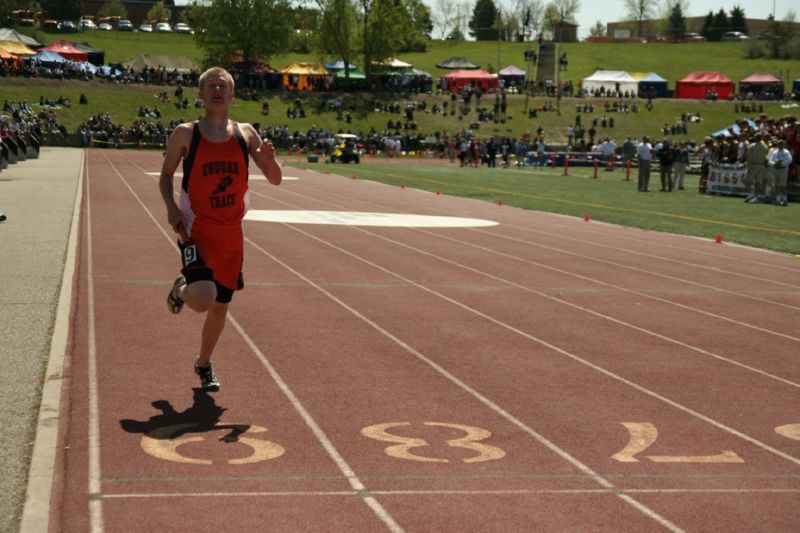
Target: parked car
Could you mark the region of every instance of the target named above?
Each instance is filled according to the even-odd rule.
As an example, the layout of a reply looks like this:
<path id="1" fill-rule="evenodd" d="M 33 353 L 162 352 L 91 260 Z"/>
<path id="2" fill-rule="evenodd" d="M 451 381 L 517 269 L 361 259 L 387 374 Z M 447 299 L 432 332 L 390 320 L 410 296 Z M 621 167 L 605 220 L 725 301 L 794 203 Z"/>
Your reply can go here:
<path id="1" fill-rule="evenodd" d="M 182 33 L 193 34 L 194 32 L 192 28 L 187 24 L 185 23 L 180 22 L 175 25 L 174 29 L 175 33 Z"/>
<path id="2" fill-rule="evenodd" d="M 750 39 L 746 34 L 736 31 L 729 31 L 731 32 L 726 32 L 721 36 L 721 41 L 742 41 Z"/>
<path id="3" fill-rule="evenodd" d="M 684 34 L 684 39 L 688 42 L 705 42 L 707 39 L 703 36 L 697 33 L 693 33 L 692 32 Z"/>
<path id="4" fill-rule="evenodd" d="M 155 29 L 156 32 L 173 32 L 172 28 L 169 23 L 164 22 L 160 22 L 156 24 Z"/>
<path id="5" fill-rule="evenodd" d="M 111 31 L 113 28 L 111 24 L 107 23 L 103 22 L 105 23 L 100 23 L 97 27 L 98 30 L 105 31 Z"/>
<path id="6" fill-rule="evenodd" d="M 329 159 L 332 164 L 338 161 L 342 163 L 348 163 L 353 162 L 356 164 L 360 164 L 360 149 L 356 144 L 357 136 L 353 134 L 335 134 L 335 143 L 332 148 Z"/>
<path id="7" fill-rule="evenodd" d="M 117 29 L 120 31 L 133 31 L 133 25 L 131 21 L 126 19 L 120 19 L 117 25 Z"/>
<path id="8" fill-rule="evenodd" d="M 141 23 L 138 29 L 141 32 L 153 32 L 153 27 L 151 24 L 147 23 L 143 23 L 142 25 Z"/>
<path id="9" fill-rule="evenodd" d="M 81 29 L 84 30 L 93 30 L 97 29 L 96 25 L 95 24 L 92 20 L 88 19 L 81 19 L 78 24 Z"/>
<path id="10" fill-rule="evenodd" d="M 74 22 L 70 20 L 64 20 L 59 23 L 59 30 L 66 32 L 78 32 L 78 25 Z"/>

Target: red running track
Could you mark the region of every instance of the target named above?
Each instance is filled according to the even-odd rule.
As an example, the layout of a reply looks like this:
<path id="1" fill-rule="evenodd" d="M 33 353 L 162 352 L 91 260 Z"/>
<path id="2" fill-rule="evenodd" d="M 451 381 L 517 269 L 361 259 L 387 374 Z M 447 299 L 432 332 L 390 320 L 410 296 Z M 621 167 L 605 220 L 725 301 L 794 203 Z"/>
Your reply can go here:
<path id="1" fill-rule="evenodd" d="M 246 222 L 245 290 L 237 294 L 214 363 L 224 388 L 213 396 L 198 391 L 192 368 L 202 318 L 186 310 L 176 318 L 167 312 L 164 299 L 178 268 L 178 255 L 157 188 L 160 153 L 88 151 L 68 367 L 50 525 L 53 531 L 451 531 L 797 531 L 800 515 L 800 289 L 796 258 L 698 239 L 625 228 L 288 168 L 289 179 L 276 189 L 257 177 L 251 181 L 251 210 L 363 211 L 481 218 L 498 222 L 496 226 L 475 228 L 418 228 Z"/>

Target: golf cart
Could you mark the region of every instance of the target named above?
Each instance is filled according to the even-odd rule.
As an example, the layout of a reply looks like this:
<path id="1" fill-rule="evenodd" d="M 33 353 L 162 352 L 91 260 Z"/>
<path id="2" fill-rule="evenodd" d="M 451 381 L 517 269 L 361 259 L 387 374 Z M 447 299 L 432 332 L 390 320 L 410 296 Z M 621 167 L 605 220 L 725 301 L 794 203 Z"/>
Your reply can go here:
<path id="1" fill-rule="evenodd" d="M 346 163 L 353 162 L 360 164 L 360 151 L 357 145 L 357 136 L 353 134 L 340 133 L 334 135 L 335 141 L 331 148 L 329 159 L 331 163 L 339 162 Z"/>

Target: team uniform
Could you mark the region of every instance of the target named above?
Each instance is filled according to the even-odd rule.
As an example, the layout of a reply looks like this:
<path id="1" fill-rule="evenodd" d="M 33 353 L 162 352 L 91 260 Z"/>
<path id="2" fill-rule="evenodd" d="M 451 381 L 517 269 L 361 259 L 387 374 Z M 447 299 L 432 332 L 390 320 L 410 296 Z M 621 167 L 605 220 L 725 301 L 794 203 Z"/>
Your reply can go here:
<path id="1" fill-rule="evenodd" d="M 189 240 L 180 244 L 183 262 L 182 272 L 188 284 L 202 280 L 214 281 L 217 288 L 217 302 L 230 303 L 234 291 L 243 288 L 243 279 L 241 271 L 244 247 L 242 222 L 249 205 L 248 180 L 249 157 L 247 144 L 238 126 L 234 122 L 234 133 L 225 142 L 212 142 L 202 136 L 197 122 L 192 125 L 192 138 L 189 150 L 183 162 L 183 175 L 180 197 L 180 208 L 184 216 L 184 224 Z"/>

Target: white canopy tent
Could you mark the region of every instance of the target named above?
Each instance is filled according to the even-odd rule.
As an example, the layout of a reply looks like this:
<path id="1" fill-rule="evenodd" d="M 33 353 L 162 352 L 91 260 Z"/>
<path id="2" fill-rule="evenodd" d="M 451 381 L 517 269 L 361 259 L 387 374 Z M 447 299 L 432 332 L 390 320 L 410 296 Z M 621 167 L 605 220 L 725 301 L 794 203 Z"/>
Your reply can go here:
<path id="1" fill-rule="evenodd" d="M 582 88 L 592 94 L 596 93 L 602 89 L 604 93 L 625 93 L 626 91 L 630 94 L 636 95 L 638 91 L 638 81 L 625 71 L 616 71 L 598 70 L 588 77 L 582 80 Z"/>

